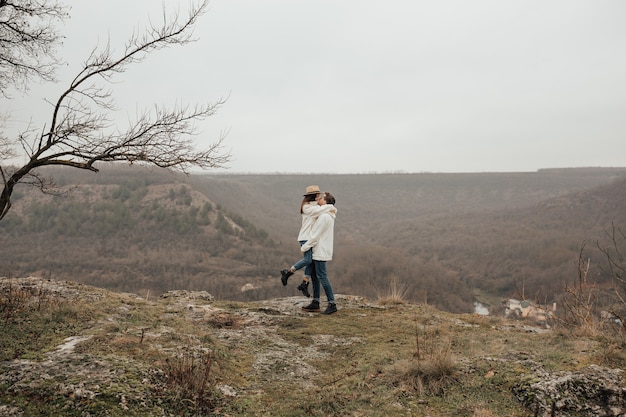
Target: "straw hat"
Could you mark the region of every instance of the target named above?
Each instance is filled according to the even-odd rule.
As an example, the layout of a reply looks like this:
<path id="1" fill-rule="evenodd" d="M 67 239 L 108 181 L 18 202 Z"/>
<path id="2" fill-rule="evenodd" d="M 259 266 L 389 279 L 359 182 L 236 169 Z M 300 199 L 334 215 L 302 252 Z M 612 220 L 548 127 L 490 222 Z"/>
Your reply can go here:
<path id="1" fill-rule="evenodd" d="M 313 195 L 321 193 L 319 186 L 316 185 L 306 186 L 305 194 L 302 196 Z"/>

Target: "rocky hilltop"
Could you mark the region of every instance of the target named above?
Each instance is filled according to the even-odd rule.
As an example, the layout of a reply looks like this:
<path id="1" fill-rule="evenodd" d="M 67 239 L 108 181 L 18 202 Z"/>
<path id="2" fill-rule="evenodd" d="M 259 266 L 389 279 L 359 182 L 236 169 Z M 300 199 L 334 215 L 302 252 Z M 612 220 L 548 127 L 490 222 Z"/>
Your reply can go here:
<path id="1" fill-rule="evenodd" d="M 344 295 L 337 296 L 340 311 L 332 317 L 303 312 L 299 307 L 308 301 L 300 296 L 245 303 L 219 301 L 207 292 L 170 291 L 156 299 L 115 292 L 66 281 L 61 282 L 32 278 L 0 278 L 0 306 L 2 329 L 0 336 L 0 416 L 180 416 L 184 415 L 261 416 L 615 416 L 626 414 L 626 387 L 621 370 L 626 363 L 622 338 L 577 333 L 511 319 L 441 312 L 427 305 L 407 304 L 396 294 L 373 300 Z"/>

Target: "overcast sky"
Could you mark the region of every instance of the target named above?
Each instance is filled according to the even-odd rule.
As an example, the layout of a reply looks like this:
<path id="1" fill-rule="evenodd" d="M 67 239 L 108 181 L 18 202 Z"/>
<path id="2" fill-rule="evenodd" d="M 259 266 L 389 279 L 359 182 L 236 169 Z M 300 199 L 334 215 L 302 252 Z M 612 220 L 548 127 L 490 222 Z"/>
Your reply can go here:
<path id="1" fill-rule="evenodd" d="M 204 103 L 228 96 L 228 100 L 218 113 L 200 125 L 199 145 L 213 143 L 223 131 L 229 131 L 224 145 L 233 155 L 228 172 L 351 173 L 384 172 L 519 172 L 555 167 L 626 166 L 626 2 L 621 0 L 471 0 L 390 0 L 384 1 L 356 0 L 212 0 L 209 12 L 201 18 L 195 31 L 197 42 L 183 47 L 155 52 L 149 59 L 117 78 L 118 105 L 124 109 L 120 123 L 153 104 Z M 93 47 L 110 39 L 111 46 L 120 52 L 132 31 L 161 19 L 163 3 L 152 0 L 93 0 L 72 2 L 71 19 L 63 29 L 66 39 L 62 55 L 67 62 L 59 75 L 61 83 L 55 86 L 33 86 L 28 98 L 18 98 L 10 105 L 14 115 L 12 127 L 41 115 L 40 104 L 44 97 L 55 98 L 79 69 Z M 165 7 L 170 13 L 186 1 L 167 2 Z"/>

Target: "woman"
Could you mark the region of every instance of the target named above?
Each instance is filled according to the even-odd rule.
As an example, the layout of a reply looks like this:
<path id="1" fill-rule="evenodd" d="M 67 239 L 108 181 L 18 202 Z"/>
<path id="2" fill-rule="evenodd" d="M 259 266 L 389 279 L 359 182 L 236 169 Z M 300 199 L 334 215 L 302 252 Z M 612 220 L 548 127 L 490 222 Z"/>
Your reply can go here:
<path id="1" fill-rule="evenodd" d="M 320 312 L 320 285 L 322 286 L 327 297 L 328 305 L 326 309 L 322 314 L 330 315 L 338 311 L 336 305 L 332 286 L 328 278 L 327 267 L 327 262 L 332 260 L 334 243 L 334 225 L 336 212 L 332 211 L 328 211 L 319 215 L 318 219 L 314 223 L 312 227 L 310 239 L 301 246 L 301 251 L 304 252 L 313 249 L 312 259 L 313 258 L 312 276 L 313 290 L 313 299 L 310 304 L 301 308 L 305 311 L 310 312 Z M 321 194 L 318 203 L 321 206 L 330 205 L 334 206 L 336 200 L 330 193 L 326 192 Z"/>
<path id="2" fill-rule="evenodd" d="M 324 213 L 333 213 L 337 210 L 331 205 L 318 206 L 317 202 L 321 192 L 317 184 L 306 187 L 300 209 L 301 217 L 301 227 L 297 239 L 301 247 L 311 236 L 311 230 L 314 223 L 318 216 Z M 287 286 L 288 278 L 298 270 L 304 268 L 304 275 L 302 283 L 298 285 L 297 289 L 299 290 L 307 297 L 311 296 L 308 290 L 309 282 L 311 277 L 312 253 L 312 248 L 303 253 L 303 257 L 290 268 L 281 270 L 281 281 L 283 286 Z"/>

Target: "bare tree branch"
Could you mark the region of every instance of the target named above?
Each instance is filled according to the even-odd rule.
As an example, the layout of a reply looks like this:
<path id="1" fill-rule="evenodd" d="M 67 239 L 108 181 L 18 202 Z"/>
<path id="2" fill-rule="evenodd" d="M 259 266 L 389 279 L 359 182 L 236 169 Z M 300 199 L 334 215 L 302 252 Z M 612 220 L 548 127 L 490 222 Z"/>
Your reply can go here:
<path id="1" fill-rule="evenodd" d="M 142 35 L 133 34 L 121 56 L 114 56 L 108 44 L 100 51 L 93 50 L 82 68 L 53 105 L 52 115 L 49 126 L 36 135 L 35 129 L 29 129 L 18 136 L 17 140 L 28 157 L 28 163 L 7 175 L 6 170 L 2 170 L 4 187 L 0 199 L 0 219 L 4 218 L 10 207 L 10 197 L 15 185 L 29 175 L 35 175 L 33 170 L 48 165 L 58 165 L 98 172 L 97 163 L 120 161 L 135 163 L 150 164 L 187 173 L 193 167 L 204 169 L 223 167 L 230 159 L 230 154 L 222 150 L 223 134 L 209 148 L 197 150 L 193 140 L 198 134 L 195 124 L 213 115 L 227 100 L 222 98 L 211 104 L 188 106 L 177 105 L 173 108 L 155 107 L 152 112 L 145 112 L 123 132 L 116 131 L 112 132 L 111 111 L 115 109 L 115 99 L 106 86 L 116 74 L 123 73 L 130 65 L 139 63 L 154 51 L 173 45 L 184 45 L 192 41 L 192 27 L 208 7 L 208 0 L 204 0 L 197 4 L 192 4 L 187 18 L 182 20 L 177 13 L 170 19 L 164 12 L 162 26 L 152 26 Z M 0 141 L 0 153 L 3 148 Z"/>
<path id="2" fill-rule="evenodd" d="M 624 330 L 626 330 L 626 324 L 624 311 L 626 310 L 626 264 L 624 254 L 624 250 L 622 246 L 626 240 L 626 236 L 620 228 L 612 224 L 611 230 L 606 233 L 609 240 L 608 246 L 597 244 L 598 249 L 605 255 L 608 266 L 608 271 L 604 271 L 613 279 L 613 290 L 619 309 L 614 307 L 610 308 L 609 311 L 612 315 L 618 318 Z"/>
<path id="3" fill-rule="evenodd" d="M 68 17 L 67 6 L 62 6 L 56 1 L 23 1 L 0 1 L 0 94 L 6 97 L 8 88 L 16 88 L 22 90 L 26 90 L 31 79 L 36 78 L 46 81 L 52 81 L 57 67 L 60 62 L 56 55 L 56 48 L 61 41 L 62 37 L 57 31 L 54 25 L 63 21 Z"/>

